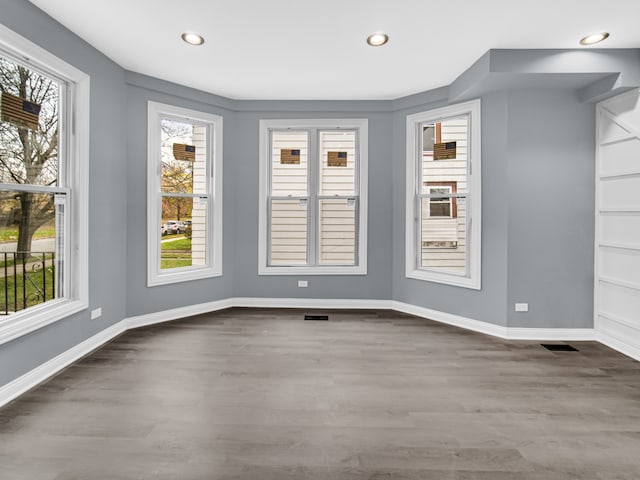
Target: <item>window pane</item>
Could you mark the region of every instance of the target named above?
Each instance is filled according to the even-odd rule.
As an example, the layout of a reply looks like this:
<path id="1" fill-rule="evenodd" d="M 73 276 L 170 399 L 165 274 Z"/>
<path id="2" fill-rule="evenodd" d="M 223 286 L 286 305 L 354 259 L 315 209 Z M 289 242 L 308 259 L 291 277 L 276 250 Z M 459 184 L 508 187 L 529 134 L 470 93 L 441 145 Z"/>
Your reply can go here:
<path id="1" fill-rule="evenodd" d="M 428 152 L 432 155 L 433 151 L 433 147 L 435 142 L 435 124 L 429 125 L 423 125 L 423 137 L 422 152 Z"/>
<path id="2" fill-rule="evenodd" d="M 191 193 L 202 194 L 207 193 L 206 153 L 207 149 L 207 127 L 203 125 L 196 125 L 183 121 L 163 117 L 161 121 L 161 141 L 162 173 L 161 190 L 166 193 Z"/>
<path id="3" fill-rule="evenodd" d="M 340 199 L 320 200 L 320 242 L 319 263 L 325 265 L 355 265 L 356 240 L 355 225 L 356 214 L 355 200 Z"/>
<path id="4" fill-rule="evenodd" d="M 56 194 L 0 191 L 0 315 L 8 315 L 24 309 L 62 296 L 61 269 L 63 244 L 62 229 L 64 222 L 64 197 L 59 197 L 60 205 L 55 204 Z"/>
<path id="5" fill-rule="evenodd" d="M 163 197 L 162 202 L 161 248 L 160 263 L 162 270 L 201 265 L 206 265 L 206 237 L 207 203 L 206 197 L 201 198 L 169 197 Z"/>
<path id="6" fill-rule="evenodd" d="M 308 227 L 308 200 L 304 200 L 271 200 L 271 206 L 270 253 L 271 265 L 307 265 Z"/>
<path id="7" fill-rule="evenodd" d="M 354 131 L 321 131 L 319 135 L 320 148 L 320 196 L 330 196 L 335 195 L 342 196 L 355 195 L 356 161 L 355 153 L 356 151 L 356 135 Z"/>
<path id="8" fill-rule="evenodd" d="M 59 168 L 58 164 L 60 86 L 57 82 L 28 69 L 20 66 L 0 56 L 0 183 L 47 185 L 58 186 Z"/>
<path id="9" fill-rule="evenodd" d="M 430 209 L 430 217 L 451 217 L 451 205 L 450 200 L 444 201 L 436 201 L 432 198 L 429 205 Z"/>
<path id="10" fill-rule="evenodd" d="M 308 132 L 280 132 L 276 131 L 272 133 L 271 156 L 271 195 L 276 197 L 281 196 L 308 196 Z"/>
<path id="11" fill-rule="evenodd" d="M 423 148 L 421 167 L 421 180 L 420 184 L 422 193 L 428 193 L 426 186 L 434 182 L 455 182 L 457 186 L 456 191 L 460 193 L 467 193 L 467 187 L 468 158 L 467 152 L 469 137 L 469 116 L 463 116 L 443 120 L 433 127 L 433 123 L 427 124 L 422 124 L 423 132 L 423 142 L 427 142 L 431 134 L 426 131 L 433 128 L 435 139 L 431 151 L 427 151 Z"/>
<path id="12" fill-rule="evenodd" d="M 436 203 L 428 198 L 422 198 L 420 221 L 421 251 L 419 261 L 420 268 L 462 275 L 466 274 L 466 198 L 455 198 L 456 216 L 452 217 L 449 213 L 453 206 L 454 199 L 451 199 L 451 203 Z"/>

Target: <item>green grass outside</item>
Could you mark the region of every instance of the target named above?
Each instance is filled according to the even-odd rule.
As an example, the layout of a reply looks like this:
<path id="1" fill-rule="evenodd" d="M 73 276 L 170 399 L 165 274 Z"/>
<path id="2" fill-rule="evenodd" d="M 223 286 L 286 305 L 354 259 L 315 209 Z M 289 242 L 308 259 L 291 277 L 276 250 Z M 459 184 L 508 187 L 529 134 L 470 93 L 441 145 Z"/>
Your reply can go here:
<path id="1" fill-rule="evenodd" d="M 161 257 L 161 269 L 170 269 L 192 266 L 191 249 L 191 240 L 186 238 L 181 239 L 169 242 L 164 242 L 160 245 L 162 250 Z"/>
<path id="2" fill-rule="evenodd" d="M 191 251 L 192 245 L 191 239 L 183 238 L 182 239 L 166 242 L 161 243 L 161 250 L 169 250 L 174 251 L 176 250 Z"/>
<path id="3" fill-rule="evenodd" d="M 5 278 L 3 271 L 0 280 L 0 314 L 9 311 L 18 311 L 38 304 L 43 303 L 43 299 L 34 285 L 28 279 L 26 282 L 26 302 L 23 301 L 23 285 L 25 281 L 24 275 L 22 274 Z M 46 295 L 47 301 L 53 299 L 54 293 L 54 287 L 53 283 L 54 279 L 53 271 L 53 267 L 46 267 Z M 43 273 L 41 271 L 28 274 L 28 276 L 35 284 L 39 289 L 43 290 Z M 17 299 L 17 307 L 15 304 L 15 299 Z M 7 286 L 7 292 L 4 291 Z M 17 293 L 15 290 L 17 285 Z"/>
<path id="4" fill-rule="evenodd" d="M 161 269 L 170 269 L 191 266 L 192 264 L 192 259 L 171 259 L 161 258 Z"/>
<path id="5" fill-rule="evenodd" d="M 18 237 L 18 230 L 17 226 L 2 226 L 0 229 L 0 242 L 4 242 L 17 241 Z M 55 228 L 51 226 L 46 226 L 46 225 L 39 228 L 34 234 L 33 239 L 51 238 L 55 237 Z"/>

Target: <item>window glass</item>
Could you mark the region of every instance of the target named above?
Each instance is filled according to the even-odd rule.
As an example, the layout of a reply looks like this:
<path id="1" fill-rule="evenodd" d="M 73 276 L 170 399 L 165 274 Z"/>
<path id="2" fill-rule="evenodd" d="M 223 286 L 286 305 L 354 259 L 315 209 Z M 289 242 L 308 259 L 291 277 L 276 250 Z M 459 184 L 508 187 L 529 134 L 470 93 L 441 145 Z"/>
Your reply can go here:
<path id="1" fill-rule="evenodd" d="M 342 196 L 355 194 L 356 174 L 356 135 L 354 131 L 320 131 L 320 159 L 321 164 L 320 179 L 320 189 L 319 194 L 322 196 Z"/>
<path id="2" fill-rule="evenodd" d="M 304 200 L 271 200 L 271 235 L 270 240 L 272 265 L 307 265 L 308 249 L 308 202 Z"/>
<path id="3" fill-rule="evenodd" d="M 366 152 L 367 120 L 261 120 L 260 176 L 259 255 L 259 274 L 296 274 L 302 272 L 312 274 L 366 274 L 366 238 L 360 233 L 366 225 L 366 183 L 363 190 L 363 180 L 366 176 Z"/>
<path id="4" fill-rule="evenodd" d="M 427 185 L 432 182 L 457 182 L 457 193 L 467 193 L 467 176 L 468 172 L 467 153 L 469 138 L 469 115 L 443 120 L 438 123 L 439 137 L 438 142 L 432 145 L 429 151 L 425 149 L 420 160 L 421 166 L 421 178 L 422 193 L 428 193 Z M 436 128 L 430 122 L 422 125 L 423 130 Z"/>
<path id="5" fill-rule="evenodd" d="M 356 261 L 356 204 L 355 199 L 321 199 L 320 204 L 320 248 L 319 263 L 323 265 L 354 265 Z"/>
<path id="6" fill-rule="evenodd" d="M 63 275 L 64 207 L 67 201 L 67 195 L 63 164 L 61 160 L 60 109 L 63 84 L 0 55 L 0 184 L 5 184 L 5 188 L 0 187 L 0 240 L 2 247 L 0 254 L 0 315 L 8 315 L 38 304 L 63 296 Z"/>
<path id="7" fill-rule="evenodd" d="M 406 268 L 407 277 L 479 289 L 480 283 L 481 200 L 480 191 L 480 101 L 475 101 L 440 108 L 407 116 L 407 128 L 408 144 L 414 147 L 407 150 L 407 170 L 416 174 L 407 176 L 407 218 L 406 233 L 407 237 Z"/>
<path id="8" fill-rule="evenodd" d="M 221 177 L 221 141 L 222 117 L 149 101 L 149 144 L 156 146 L 148 152 L 148 171 L 149 175 L 148 212 L 149 258 L 148 284 L 155 285 L 221 275 L 222 182 Z"/>
<path id="9" fill-rule="evenodd" d="M 272 132 L 271 161 L 271 192 L 273 197 L 285 197 L 289 196 L 298 197 L 308 195 L 308 132 L 304 131 L 298 132 L 277 132 Z"/>
<path id="10" fill-rule="evenodd" d="M 160 259 L 160 270 L 167 270 L 206 264 L 207 195 L 209 186 L 207 175 L 207 126 L 170 118 L 162 118 L 160 122 L 161 134 L 161 160 L 162 166 L 161 187 L 162 215 Z"/>
<path id="11" fill-rule="evenodd" d="M 161 123 L 162 181 L 161 186 L 163 192 L 172 193 L 206 193 L 207 189 L 206 182 L 202 181 L 206 178 L 207 142 L 207 127 L 203 125 L 195 125 L 186 122 L 168 118 L 162 118 Z"/>

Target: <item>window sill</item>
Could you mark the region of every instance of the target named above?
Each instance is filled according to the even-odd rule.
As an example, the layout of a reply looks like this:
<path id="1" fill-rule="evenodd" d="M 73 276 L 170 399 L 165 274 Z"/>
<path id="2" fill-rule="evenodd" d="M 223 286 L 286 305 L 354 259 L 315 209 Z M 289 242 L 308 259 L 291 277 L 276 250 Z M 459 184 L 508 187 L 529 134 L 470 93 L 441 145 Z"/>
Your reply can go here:
<path id="1" fill-rule="evenodd" d="M 481 290 L 481 286 L 479 278 L 473 278 L 451 274 L 430 271 L 418 270 L 411 270 L 406 272 L 406 277 L 409 278 L 418 280 L 444 284 L 459 287 L 477 290 Z"/>
<path id="2" fill-rule="evenodd" d="M 184 270 L 177 270 L 174 272 L 158 274 L 149 277 L 147 285 L 149 287 L 171 284 L 195 280 L 218 277 L 222 276 L 222 271 L 218 269 L 214 269 L 206 267 L 208 268 Z"/>
<path id="3" fill-rule="evenodd" d="M 86 309 L 89 305 L 84 301 L 59 299 L 39 305 L 11 315 L 0 321 L 0 345 L 9 342 L 34 331 Z"/>
<path id="4" fill-rule="evenodd" d="M 367 269 L 365 265 L 360 266 L 318 266 L 314 267 L 302 266 L 260 266 L 258 274 L 261 275 L 367 275 Z"/>

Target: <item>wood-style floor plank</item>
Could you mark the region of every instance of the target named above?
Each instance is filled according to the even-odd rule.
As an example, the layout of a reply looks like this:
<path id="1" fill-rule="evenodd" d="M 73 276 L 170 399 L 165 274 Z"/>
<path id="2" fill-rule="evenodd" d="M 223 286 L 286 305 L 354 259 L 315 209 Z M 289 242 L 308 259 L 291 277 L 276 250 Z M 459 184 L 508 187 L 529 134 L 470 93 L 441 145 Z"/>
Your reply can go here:
<path id="1" fill-rule="evenodd" d="M 550 352 L 536 342 L 506 341 L 390 311 L 329 311 L 330 321 L 303 321 L 303 310 L 236 308 L 128 332 L 0 410 L 0 480 L 152 479 L 265 480 L 309 479 L 350 480 L 380 479 L 443 480 L 638 480 L 640 476 L 640 364 L 595 342 L 570 342 L 579 352 Z"/>

